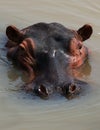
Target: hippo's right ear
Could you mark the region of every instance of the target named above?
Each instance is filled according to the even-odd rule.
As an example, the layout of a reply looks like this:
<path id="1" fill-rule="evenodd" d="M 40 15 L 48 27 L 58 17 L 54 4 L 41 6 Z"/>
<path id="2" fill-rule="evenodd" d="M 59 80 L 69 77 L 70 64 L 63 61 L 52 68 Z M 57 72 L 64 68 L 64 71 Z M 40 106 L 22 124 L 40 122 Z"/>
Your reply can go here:
<path id="1" fill-rule="evenodd" d="M 89 37 L 90 39 L 90 37 L 93 32 L 92 26 L 88 24 L 85 24 L 85 25 L 78 29 L 77 32 L 80 37 L 81 35 L 82 41 L 83 41 L 87 40 Z"/>
<path id="2" fill-rule="evenodd" d="M 6 29 L 6 34 L 9 40 L 11 40 L 11 41 L 19 43 L 23 41 L 24 37 L 23 33 L 18 29 L 14 26 L 10 25 L 12 26 L 8 26 Z"/>

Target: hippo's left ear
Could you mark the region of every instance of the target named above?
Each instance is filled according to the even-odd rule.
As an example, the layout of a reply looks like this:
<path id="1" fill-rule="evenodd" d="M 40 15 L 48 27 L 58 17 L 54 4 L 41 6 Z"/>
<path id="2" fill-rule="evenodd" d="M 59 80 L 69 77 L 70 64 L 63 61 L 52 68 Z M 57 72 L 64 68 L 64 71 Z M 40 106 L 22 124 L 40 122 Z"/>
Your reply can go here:
<path id="1" fill-rule="evenodd" d="M 19 43 L 23 41 L 24 37 L 24 34 L 17 28 L 15 26 L 11 25 L 12 26 L 8 26 L 6 29 L 6 34 L 9 40 L 11 40 L 11 41 Z"/>
<path id="2" fill-rule="evenodd" d="M 84 41 L 90 38 L 90 37 L 93 32 L 92 26 L 88 24 L 85 24 L 85 25 L 78 29 L 77 32 L 81 37 L 82 39 L 82 41 Z"/>

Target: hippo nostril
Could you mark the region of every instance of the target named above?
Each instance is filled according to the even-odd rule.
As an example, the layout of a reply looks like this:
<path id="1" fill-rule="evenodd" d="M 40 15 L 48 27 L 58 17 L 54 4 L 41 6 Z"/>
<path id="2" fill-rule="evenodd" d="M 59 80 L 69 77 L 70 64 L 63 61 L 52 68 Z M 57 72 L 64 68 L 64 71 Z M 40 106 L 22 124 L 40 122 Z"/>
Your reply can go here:
<path id="1" fill-rule="evenodd" d="M 77 88 L 76 84 L 72 83 L 68 83 L 70 84 L 65 84 L 63 87 L 63 92 L 65 95 L 72 94 L 76 93 L 77 89 Z"/>
<path id="2" fill-rule="evenodd" d="M 80 86 L 77 86 L 79 85 L 72 83 L 68 83 L 70 84 L 66 84 L 64 85 L 62 91 L 63 89 L 63 93 L 65 96 L 66 97 L 69 99 L 71 99 L 79 95 L 81 88 L 80 90 Z"/>
<path id="3" fill-rule="evenodd" d="M 48 97 L 49 93 L 48 95 L 48 91 L 47 88 L 43 85 L 41 84 L 38 88 L 38 92 L 39 96 L 44 97 Z"/>
<path id="4" fill-rule="evenodd" d="M 76 85 L 75 84 L 71 84 L 70 86 L 69 84 L 69 93 L 74 93 L 76 89 Z"/>

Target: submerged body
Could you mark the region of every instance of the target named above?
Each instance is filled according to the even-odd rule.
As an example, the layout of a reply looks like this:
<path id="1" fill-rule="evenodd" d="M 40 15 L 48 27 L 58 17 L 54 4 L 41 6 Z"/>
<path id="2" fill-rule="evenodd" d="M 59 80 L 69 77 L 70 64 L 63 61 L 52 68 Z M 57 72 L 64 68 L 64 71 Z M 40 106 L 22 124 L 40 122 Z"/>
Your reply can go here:
<path id="1" fill-rule="evenodd" d="M 92 33 L 92 27 L 89 25 L 85 25 L 78 30 L 77 31 L 69 29 L 60 24 L 56 23 L 38 23 L 21 30 L 17 29 L 16 27 L 12 26 L 7 27 L 6 33 L 8 37 L 9 40 L 6 45 L 8 48 L 8 57 L 18 66 L 19 66 L 28 72 L 29 76 L 29 82 L 25 85 L 25 89 L 32 91 L 37 94 L 41 97 L 50 97 L 48 96 L 55 92 L 59 92 L 67 97 L 75 97 L 73 96 L 79 94 L 82 89 L 83 85 L 81 87 L 80 83 L 84 83 L 78 80 L 72 75 L 71 74 L 72 69 L 78 68 L 79 67 L 84 63 L 88 56 L 88 51 L 87 47 L 84 46 L 83 41 L 87 40 L 91 35 Z"/>

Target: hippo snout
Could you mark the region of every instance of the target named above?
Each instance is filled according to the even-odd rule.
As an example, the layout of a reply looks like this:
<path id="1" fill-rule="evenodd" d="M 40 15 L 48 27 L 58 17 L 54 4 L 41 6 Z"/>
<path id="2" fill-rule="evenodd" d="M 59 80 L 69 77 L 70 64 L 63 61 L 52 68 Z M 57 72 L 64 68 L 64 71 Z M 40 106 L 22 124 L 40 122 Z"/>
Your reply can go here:
<path id="1" fill-rule="evenodd" d="M 68 99 L 71 99 L 77 96 L 81 93 L 82 88 L 83 86 L 84 88 L 84 84 L 82 87 L 82 83 L 81 85 L 78 83 L 64 83 L 59 85 L 55 84 L 52 84 L 48 82 L 43 83 L 39 83 L 39 84 L 35 82 L 28 84 L 24 87 L 28 90 L 27 91 L 31 90 L 30 92 L 36 93 L 35 94 L 43 99 L 47 99 L 52 96 L 52 95 L 58 93 L 56 94 L 60 93 L 59 94 L 64 96 Z"/>

